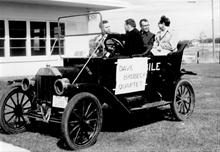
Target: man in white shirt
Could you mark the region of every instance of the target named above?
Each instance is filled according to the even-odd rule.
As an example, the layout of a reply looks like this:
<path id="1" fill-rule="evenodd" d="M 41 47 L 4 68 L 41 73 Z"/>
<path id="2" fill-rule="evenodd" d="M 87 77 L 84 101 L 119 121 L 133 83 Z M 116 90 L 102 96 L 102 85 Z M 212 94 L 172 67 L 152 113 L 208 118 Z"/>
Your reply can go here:
<path id="1" fill-rule="evenodd" d="M 98 35 L 94 38 L 89 41 L 89 46 L 90 50 L 89 53 L 89 57 L 92 53 L 93 55 L 93 57 L 101 57 L 106 53 L 105 49 L 104 40 L 103 38 L 105 34 L 110 33 L 111 33 L 110 26 L 109 22 L 107 20 L 103 20 L 99 25 L 100 30 L 101 28 L 102 34 Z M 100 45 L 97 51 L 95 51 L 97 52 L 93 54 L 93 52 L 99 43 L 100 43 Z"/>

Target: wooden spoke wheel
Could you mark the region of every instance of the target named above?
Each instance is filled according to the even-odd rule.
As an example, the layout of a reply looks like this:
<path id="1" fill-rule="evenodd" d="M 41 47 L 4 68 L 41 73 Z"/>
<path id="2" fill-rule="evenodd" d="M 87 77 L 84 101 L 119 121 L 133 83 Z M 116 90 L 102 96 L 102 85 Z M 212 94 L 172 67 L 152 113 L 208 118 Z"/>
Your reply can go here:
<path id="1" fill-rule="evenodd" d="M 94 144 L 101 129 L 102 125 L 102 121 L 103 117 L 102 110 L 101 106 L 97 98 L 93 95 L 89 93 L 84 92 L 78 94 L 71 98 L 71 99 L 65 109 L 62 118 L 62 122 L 61 127 L 63 136 L 66 142 L 71 149 L 80 149 L 91 146 L 93 144 Z"/>
<path id="2" fill-rule="evenodd" d="M 0 99 L 0 125 L 4 132 L 5 131 L 7 133 L 18 133 L 22 132 L 26 130 L 26 126 L 29 121 L 28 118 L 27 114 L 31 108 L 31 101 L 30 96 L 19 87 L 8 87 L 3 91 L 1 92 Z"/>
<path id="3" fill-rule="evenodd" d="M 195 104 L 195 96 L 193 88 L 190 82 L 186 80 L 180 80 L 177 84 L 175 89 L 175 93 L 174 100 L 171 105 L 172 110 L 174 115 L 177 120 L 185 120 L 189 118 L 192 114 L 194 110 Z"/>

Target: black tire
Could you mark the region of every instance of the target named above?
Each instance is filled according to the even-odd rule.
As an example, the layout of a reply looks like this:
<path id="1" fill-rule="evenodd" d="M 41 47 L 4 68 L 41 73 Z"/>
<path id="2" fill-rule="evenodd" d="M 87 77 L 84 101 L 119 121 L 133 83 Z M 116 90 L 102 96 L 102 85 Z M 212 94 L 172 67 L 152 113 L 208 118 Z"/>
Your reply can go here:
<path id="1" fill-rule="evenodd" d="M 190 82 L 186 80 L 182 79 L 183 80 L 179 80 L 175 88 L 175 93 L 173 102 L 171 104 L 171 109 L 175 118 L 180 121 L 183 121 L 189 118 L 192 114 L 194 110 L 195 106 L 195 96 L 193 88 Z"/>
<path id="2" fill-rule="evenodd" d="M 74 150 L 79 149 L 85 148 L 90 146 L 96 142 L 97 138 L 102 126 L 103 116 L 101 105 L 99 101 L 95 96 L 90 93 L 84 92 L 77 94 L 71 98 L 63 113 L 61 127 L 63 137 L 69 147 Z"/>
<path id="3" fill-rule="evenodd" d="M 28 112 L 31 108 L 31 100 L 30 96 L 19 87 L 9 87 L 7 88 L 1 92 L 0 99 L 0 125 L 2 129 L 5 133 L 7 133 L 11 134 L 24 132 L 26 129 L 26 127 L 29 122 L 27 114 Z"/>

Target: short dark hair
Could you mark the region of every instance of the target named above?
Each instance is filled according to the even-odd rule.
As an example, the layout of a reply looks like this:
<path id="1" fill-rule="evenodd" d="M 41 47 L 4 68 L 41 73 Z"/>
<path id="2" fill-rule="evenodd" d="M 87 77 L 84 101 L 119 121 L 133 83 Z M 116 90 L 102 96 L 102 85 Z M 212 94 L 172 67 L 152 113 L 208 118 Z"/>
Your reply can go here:
<path id="1" fill-rule="evenodd" d="M 165 26 L 170 26 L 170 19 L 163 15 L 164 16 L 161 16 L 159 23 L 159 24 L 163 24 L 164 22 Z"/>
<path id="2" fill-rule="evenodd" d="M 136 27 L 136 25 L 135 20 L 130 18 L 130 19 L 125 20 L 125 24 L 127 25 L 131 25 L 132 27 Z"/>
<path id="3" fill-rule="evenodd" d="M 99 23 L 99 27 L 102 28 L 102 25 L 110 22 L 107 21 L 109 20 L 103 20 Z"/>
<path id="4" fill-rule="evenodd" d="M 142 22 L 147 22 L 149 21 L 145 18 L 141 19 L 139 22 L 140 27 Z"/>

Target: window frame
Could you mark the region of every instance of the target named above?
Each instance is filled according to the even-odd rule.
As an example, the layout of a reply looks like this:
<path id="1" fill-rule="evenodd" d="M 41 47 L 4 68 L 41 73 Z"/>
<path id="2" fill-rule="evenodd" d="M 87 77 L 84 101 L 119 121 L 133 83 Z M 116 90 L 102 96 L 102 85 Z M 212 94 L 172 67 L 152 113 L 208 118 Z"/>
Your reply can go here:
<path id="1" fill-rule="evenodd" d="M 29 21 L 30 27 L 29 25 L 30 34 L 29 32 L 30 42 L 30 50 L 31 56 L 46 56 L 47 54 L 47 42 L 48 44 L 47 39 L 47 22 L 45 21 Z M 33 36 L 32 33 L 32 23 L 35 23 L 33 22 L 37 23 L 41 23 L 45 24 L 44 27 L 45 32 L 44 32 L 45 34 L 42 38 L 41 36 L 31 37 Z M 40 46 L 36 47 L 32 46 L 32 40 L 33 41 L 36 41 L 34 40 L 38 41 L 39 45 Z M 33 53 L 36 51 L 38 51 L 41 53 L 37 54 Z M 44 46 L 41 46 L 41 42 L 44 41 Z M 37 48 L 40 50 L 35 50 L 33 49 L 37 49 Z M 41 31 L 38 32 L 41 33 Z M 40 52 L 43 51 L 43 53 Z M 33 29 L 36 30 L 38 29 Z M 43 50 L 40 49 L 45 49 Z M 34 43 L 36 42 L 33 42 Z"/>
<path id="2" fill-rule="evenodd" d="M 27 55 L 27 21 L 21 20 L 8 20 L 8 24 L 9 40 L 9 51 L 10 57 L 26 57 Z M 25 31 L 25 36 L 23 37 L 15 37 L 10 34 L 11 33 L 12 33 L 10 26 L 11 25 L 9 24 L 13 22 L 24 22 L 25 28 L 24 27 Z M 12 41 L 20 41 L 18 40 L 23 41 L 24 41 L 24 44 L 26 45 L 19 47 L 21 46 L 15 46 L 17 47 L 10 46 L 12 45 Z M 25 54 L 17 55 L 15 52 L 14 54 L 12 53 L 14 49 L 25 49 L 21 52 L 23 53 Z"/>
<path id="3" fill-rule="evenodd" d="M 43 20 L 23 19 L 19 19 L 12 18 L 8 19 L 0 19 L 0 21 L 2 21 L 1 25 L 4 24 L 4 34 L 1 34 L 0 41 L 4 41 L 0 43 L 2 47 L 0 49 L 4 49 L 0 51 L 1 55 L 0 58 L 5 60 L 6 61 L 12 60 L 13 61 L 20 61 L 28 59 L 30 57 L 34 57 L 31 59 L 47 59 L 50 55 L 54 60 L 57 55 L 59 55 L 59 42 L 58 38 L 54 32 L 54 28 L 58 26 L 58 22 L 55 20 Z M 36 39 L 45 41 L 39 46 L 43 45 L 44 50 L 45 50 L 42 55 L 34 55 L 32 49 L 34 45 L 32 44 L 34 39 L 32 34 L 31 33 L 31 24 L 33 24 L 33 22 L 43 22 L 44 24 L 44 30 L 45 28 L 44 36 Z M 61 39 L 60 37 L 61 43 L 61 53 L 64 54 L 65 50 L 65 40 L 63 36 Z M 66 27 L 65 23 L 60 23 L 63 24 L 62 27 L 63 34 L 65 34 Z M 52 43 L 56 40 L 57 41 L 55 46 L 54 47 L 55 53 L 51 52 L 52 46 L 53 48 L 54 43 Z M 55 25 L 51 25 L 51 23 L 53 24 Z M 51 34 L 52 29 L 53 31 Z M 4 35 L 4 37 L 1 36 Z M 18 34 L 15 33 L 17 32 Z M 22 42 L 17 42 L 20 41 Z"/>
<path id="4" fill-rule="evenodd" d="M 2 27 L 3 31 L 2 29 L 3 33 L 3 36 L 0 35 L 0 41 L 2 41 L 3 46 L 0 46 L 0 57 L 5 57 L 5 34 L 6 36 L 5 32 L 6 34 L 5 29 L 6 31 L 5 24 L 5 20 L 0 20 L 0 22 L 3 22 L 2 26 L 3 24 L 3 29 Z M 0 23 L 0 25 L 1 25 L 1 24 Z M 1 29 L 1 26 L 0 28 Z M 0 30 L 0 31 L 1 31 L 2 30 Z"/>
<path id="5" fill-rule="evenodd" d="M 50 42 L 50 51 L 53 51 L 52 53 L 50 52 L 50 55 L 59 55 L 59 47 L 61 47 L 61 55 L 65 54 L 64 53 L 65 44 L 64 46 L 65 43 L 65 40 L 66 39 L 62 38 L 57 39 L 59 38 L 55 36 L 55 32 L 50 32 L 52 31 L 56 31 L 55 30 L 56 27 L 58 31 L 58 23 L 59 22 L 55 22 L 51 21 L 50 23 L 49 21 L 50 36 L 49 34 Z M 60 23 L 61 26 L 62 24 L 61 29 L 61 33 L 65 34 L 65 23 Z M 52 24 L 56 24 L 57 26 L 54 26 L 54 29 L 52 30 L 51 26 L 52 27 L 51 23 Z M 62 41 L 62 46 L 59 46 L 59 40 Z M 54 54 L 54 50 L 56 51 L 56 54 Z M 54 35 L 51 34 L 53 33 Z M 55 42 L 56 40 L 56 44 Z"/>

